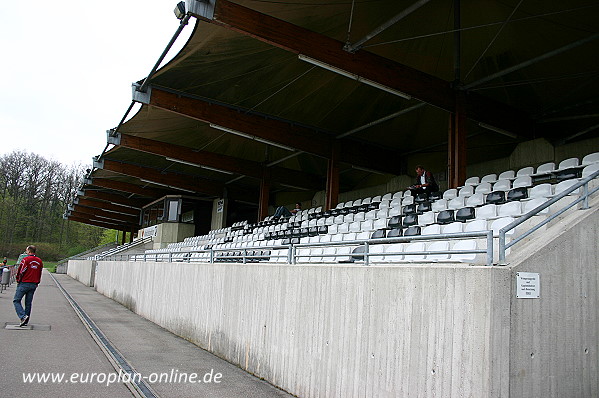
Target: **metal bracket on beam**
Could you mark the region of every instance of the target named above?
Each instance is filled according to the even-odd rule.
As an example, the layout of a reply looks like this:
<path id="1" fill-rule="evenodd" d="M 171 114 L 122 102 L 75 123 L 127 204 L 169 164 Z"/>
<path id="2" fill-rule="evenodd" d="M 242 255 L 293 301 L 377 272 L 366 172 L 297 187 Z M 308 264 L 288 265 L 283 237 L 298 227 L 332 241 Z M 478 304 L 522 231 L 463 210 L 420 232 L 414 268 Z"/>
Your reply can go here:
<path id="1" fill-rule="evenodd" d="M 79 198 L 77 197 L 73 199 L 73 205 L 78 204 L 79 204 Z"/>
<path id="2" fill-rule="evenodd" d="M 107 135 L 107 143 L 109 144 L 116 145 L 120 145 L 121 139 L 121 134 L 122 133 L 118 132 L 115 133 L 114 129 L 110 129 L 106 131 Z"/>
<path id="3" fill-rule="evenodd" d="M 87 177 L 83 179 L 83 184 L 86 185 L 93 185 L 93 179 L 91 178 L 87 178 Z"/>
<path id="4" fill-rule="evenodd" d="M 144 92 L 139 91 L 139 90 L 142 86 L 138 83 L 136 82 L 132 84 L 132 100 L 143 104 L 149 104 L 151 97 L 151 90 L 152 90 L 151 86 L 148 86 Z"/>
<path id="5" fill-rule="evenodd" d="M 185 0 L 187 12 L 195 16 L 199 16 L 210 20 L 214 20 L 214 13 L 216 2 L 218 0 Z"/>
<path id="6" fill-rule="evenodd" d="M 93 157 L 93 167 L 99 169 L 103 169 L 104 167 L 104 160 L 96 156 L 97 157 Z"/>
<path id="7" fill-rule="evenodd" d="M 74 206 L 70 205 L 68 205 L 67 208 L 68 211 L 70 212 L 74 211 Z"/>
<path id="8" fill-rule="evenodd" d="M 77 191 L 77 195 L 81 196 L 85 196 L 85 190 L 84 190 L 81 189 Z"/>

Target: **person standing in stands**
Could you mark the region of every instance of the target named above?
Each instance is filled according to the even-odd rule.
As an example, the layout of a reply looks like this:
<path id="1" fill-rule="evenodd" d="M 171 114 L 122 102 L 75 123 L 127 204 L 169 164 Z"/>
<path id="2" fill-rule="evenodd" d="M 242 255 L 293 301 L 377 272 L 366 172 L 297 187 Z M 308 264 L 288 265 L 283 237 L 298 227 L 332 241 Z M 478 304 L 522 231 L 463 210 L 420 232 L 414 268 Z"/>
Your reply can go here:
<path id="1" fill-rule="evenodd" d="M 302 206 L 299 202 L 295 204 L 295 208 L 293 210 L 289 211 L 286 207 L 282 206 L 278 207 L 275 212 L 274 215 L 275 218 L 280 218 L 281 216 L 290 217 L 293 215 L 297 214 L 297 212 L 301 211 Z"/>
<path id="2" fill-rule="evenodd" d="M 20 327 L 27 325 L 31 314 L 32 303 L 34 294 L 37 287 L 40 282 L 43 268 L 43 263 L 41 259 L 36 256 L 36 247 L 30 244 L 26 250 L 27 254 L 20 263 L 17 272 L 16 278 L 18 285 L 14 297 L 13 302 L 17 315 L 20 318 Z M 22 307 L 21 300 L 25 296 L 25 308 Z"/>
<path id="3" fill-rule="evenodd" d="M 428 197 L 431 192 L 436 192 L 439 188 L 436 182 L 432 173 L 428 171 L 426 171 L 422 165 L 417 165 L 415 170 L 417 175 L 416 179 L 415 184 L 407 188 L 412 192 L 412 196 L 416 196 L 423 193 Z"/>

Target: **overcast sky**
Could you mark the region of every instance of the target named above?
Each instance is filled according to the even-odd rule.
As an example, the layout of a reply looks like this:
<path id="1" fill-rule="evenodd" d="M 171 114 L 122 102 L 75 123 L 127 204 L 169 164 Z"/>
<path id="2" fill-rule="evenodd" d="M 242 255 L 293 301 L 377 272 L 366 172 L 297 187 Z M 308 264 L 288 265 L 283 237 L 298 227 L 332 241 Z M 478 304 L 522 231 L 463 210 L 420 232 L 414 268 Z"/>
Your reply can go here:
<path id="1" fill-rule="evenodd" d="M 133 1 L 129 0 L 77 1 L 71 0 L 53 1 L 32 0 L 28 1 L 2 1 L 0 8 L 0 155 L 17 150 L 32 152 L 67 165 L 76 164 L 91 165 L 91 158 L 101 153 L 106 143 L 106 130 L 117 126 L 131 101 L 131 83 L 146 77 L 180 24 L 172 12 L 178 1 L 158 0 Z M 172 57 L 185 42 L 193 29 L 193 23 L 189 23 L 168 58 Z"/>

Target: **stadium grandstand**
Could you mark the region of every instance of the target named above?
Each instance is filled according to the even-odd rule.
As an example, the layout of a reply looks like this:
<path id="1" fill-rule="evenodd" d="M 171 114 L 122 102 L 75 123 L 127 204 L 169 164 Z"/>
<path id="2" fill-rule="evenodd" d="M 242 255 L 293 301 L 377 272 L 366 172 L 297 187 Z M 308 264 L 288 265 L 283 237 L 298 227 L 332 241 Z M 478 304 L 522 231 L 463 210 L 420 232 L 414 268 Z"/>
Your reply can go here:
<path id="1" fill-rule="evenodd" d="M 148 76 L 132 84 L 132 102 L 117 126 L 107 131 L 107 140 L 64 218 L 124 232 L 122 245 L 69 260 L 65 272 L 159 325 L 291 393 L 303 397 L 599 397 L 599 123 L 598 103 L 599 3 L 589 0 L 563 2 L 426 0 L 188 0 L 175 6 L 180 27 Z M 440 190 L 426 194 L 412 194 L 418 164 L 434 175 Z M 161 61 L 184 28 L 194 30 L 183 49 L 164 65 Z M 292 209 L 297 201 L 303 208 L 293 215 L 274 216 L 279 205 Z"/>

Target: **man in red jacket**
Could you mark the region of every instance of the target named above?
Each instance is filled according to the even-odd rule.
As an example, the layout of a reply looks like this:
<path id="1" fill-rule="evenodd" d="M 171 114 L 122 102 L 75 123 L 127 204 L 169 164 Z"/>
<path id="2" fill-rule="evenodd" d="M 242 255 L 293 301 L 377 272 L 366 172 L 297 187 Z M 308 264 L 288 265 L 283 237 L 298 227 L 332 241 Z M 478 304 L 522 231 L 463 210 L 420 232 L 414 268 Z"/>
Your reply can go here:
<path id="1" fill-rule="evenodd" d="M 19 326 L 26 326 L 30 317 L 33 298 L 36 289 L 40 281 L 43 268 L 42 260 L 35 255 L 36 251 L 36 247 L 31 245 L 26 248 L 27 257 L 26 255 L 19 265 L 16 277 L 18 284 L 13 301 L 17 315 L 21 321 Z M 21 301 L 25 296 L 25 309 L 23 309 Z"/>

